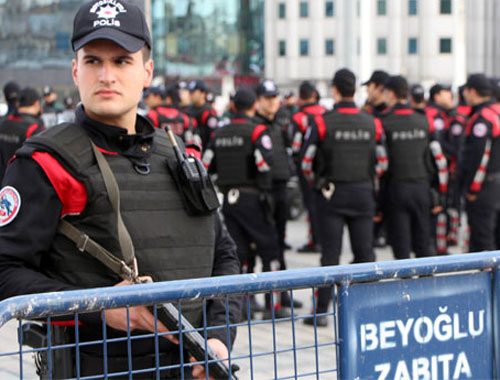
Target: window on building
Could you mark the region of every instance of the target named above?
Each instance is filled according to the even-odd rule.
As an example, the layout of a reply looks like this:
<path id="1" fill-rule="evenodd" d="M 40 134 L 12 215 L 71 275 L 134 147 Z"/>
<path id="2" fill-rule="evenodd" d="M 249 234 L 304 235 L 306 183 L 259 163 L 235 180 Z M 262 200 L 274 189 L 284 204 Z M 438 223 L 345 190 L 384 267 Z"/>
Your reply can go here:
<path id="1" fill-rule="evenodd" d="M 381 55 L 385 55 L 387 52 L 387 42 L 386 38 L 378 38 L 377 41 L 377 54 Z"/>
<path id="2" fill-rule="evenodd" d="M 408 7 L 409 5 L 409 9 L 408 11 L 409 15 L 417 15 L 418 11 L 418 0 L 409 0 Z"/>
<path id="3" fill-rule="evenodd" d="M 286 4 L 284 3 L 279 3 L 279 18 L 281 19 L 285 19 L 286 17 Z"/>
<path id="4" fill-rule="evenodd" d="M 308 16 L 308 2 L 306 1 L 301 1 L 300 4 L 300 17 L 303 18 L 307 18 Z"/>
<path id="5" fill-rule="evenodd" d="M 280 40 L 279 43 L 279 56 L 281 57 L 286 56 L 286 41 L 284 40 Z"/>
<path id="6" fill-rule="evenodd" d="M 328 17 L 333 17 L 334 15 L 334 1 L 326 1 L 325 4 L 325 16 Z"/>
<path id="7" fill-rule="evenodd" d="M 452 39 L 450 38 L 441 38 L 440 41 L 440 53 L 452 53 Z"/>
<path id="8" fill-rule="evenodd" d="M 452 0 L 440 0 L 440 13 L 443 14 L 451 14 L 452 12 Z"/>
<path id="9" fill-rule="evenodd" d="M 306 39 L 301 39 L 300 42 L 299 51 L 300 49 L 300 55 L 303 56 L 308 56 L 309 52 L 309 41 Z"/>
<path id="10" fill-rule="evenodd" d="M 417 54 L 418 52 L 418 47 L 417 38 L 409 38 L 408 43 L 408 54 Z"/>
<path id="11" fill-rule="evenodd" d="M 325 42 L 325 55 L 329 56 L 334 55 L 334 40 L 332 39 L 326 39 Z"/>
<path id="12" fill-rule="evenodd" d="M 377 0 L 377 15 L 386 15 L 386 10 L 387 12 L 386 5 L 386 0 Z"/>

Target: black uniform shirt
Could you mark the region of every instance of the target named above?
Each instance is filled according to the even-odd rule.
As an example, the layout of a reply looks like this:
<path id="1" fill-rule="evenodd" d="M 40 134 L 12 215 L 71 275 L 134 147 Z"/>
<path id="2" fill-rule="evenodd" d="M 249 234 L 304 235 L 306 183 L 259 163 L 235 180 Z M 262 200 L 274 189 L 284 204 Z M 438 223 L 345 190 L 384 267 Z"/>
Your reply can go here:
<path id="1" fill-rule="evenodd" d="M 14 187 L 19 193 L 21 200 L 21 206 L 18 214 L 12 222 L 0 228 L 0 300 L 17 295 L 57 291 L 76 290 L 74 286 L 52 279 L 40 272 L 41 263 L 50 248 L 61 216 L 62 204 L 55 190 L 43 170 L 33 159 L 18 156 L 8 167 L 2 185 Z M 150 155 L 155 132 L 153 126 L 145 119 L 138 115 L 136 126 L 137 134 L 128 134 L 126 129 L 100 123 L 87 117 L 81 107 L 77 111 L 77 123 L 84 127 L 91 139 L 100 149 L 111 152 L 116 152 L 127 157 L 133 162 L 145 162 Z M 216 237 L 213 276 L 239 274 L 239 264 L 234 243 L 218 217 L 215 226 Z M 223 302 L 213 304 L 209 311 L 208 320 L 210 324 L 225 323 L 225 306 Z M 99 314 L 81 314 L 81 321 L 88 322 L 100 320 Z M 239 311 L 239 305 L 232 304 L 230 310 L 231 317 Z M 222 332 L 220 339 L 225 342 L 226 336 Z M 217 336 L 217 331 L 213 331 L 213 336 Z"/>

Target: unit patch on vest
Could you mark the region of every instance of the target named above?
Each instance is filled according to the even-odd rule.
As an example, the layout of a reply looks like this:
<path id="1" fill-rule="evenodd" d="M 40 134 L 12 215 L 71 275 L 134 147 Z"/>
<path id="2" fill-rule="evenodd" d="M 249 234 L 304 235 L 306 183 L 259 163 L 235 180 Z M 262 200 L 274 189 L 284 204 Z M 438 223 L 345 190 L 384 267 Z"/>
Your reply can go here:
<path id="1" fill-rule="evenodd" d="M 11 186 L 7 186 L 0 190 L 0 228 L 12 222 L 17 215 L 20 209 L 21 203 L 21 199 L 19 194 L 17 190 Z"/>
<path id="2" fill-rule="evenodd" d="M 445 125 L 444 120 L 440 118 L 436 118 L 434 121 L 434 128 L 438 131 L 443 129 Z"/>
<path id="3" fill-rule="evenodd" d="M 269 135 L 264 135 L 261 140 L 262 145 L 265 149 L 270 150 L 272 149 L 272 141 Z"/>
<path id="4" fill-rule="evenodd" d="M 368 131 L 362 130 L 346 130 L 342 131 L 336 131 L 335 134 L 335 140 L 345 140 L 358 141 L 362 140 L 365 141 L 370 140 L 371 135 Z"/>
<path id="5" fill-rule="evenodd" d="M 451 130 L 452 135 L 457 136 L 458 136 L 462 135 L 463 129 L 463 127 L 458 123 L 456 123 L 452 125 Z"/>
<path id="6" fill-rule="evenodd" d="M 218 147 L 239 147 L 244 145 L 244 139 L 240 136 L 233 136 L 231 137 L 218 137 L 215 142 L 215 146 Z"/>
<path id="7" fill-rule="evenodd" d="M 393 140 L 412 140 L 423 139 L 427 136 L 426 135 L 425 131 L 420 129 L 415 129 L 411 131 L 396 131 L 392 133 Z"/>
<path id="8" fill-rule="evenodd" d="M 218 123 L 218 120 L 214 117 L 209 117 L 207 121 L 207 126 L 213 129 L 217 127 Z"/>
<path id="9" fill-rule="evenodd" d="M 477 123 L 473 128 L 473 135 L 480 138 L 481 138 L 487 135 L 488 129 L 487 125 L 483 123 Z"/>

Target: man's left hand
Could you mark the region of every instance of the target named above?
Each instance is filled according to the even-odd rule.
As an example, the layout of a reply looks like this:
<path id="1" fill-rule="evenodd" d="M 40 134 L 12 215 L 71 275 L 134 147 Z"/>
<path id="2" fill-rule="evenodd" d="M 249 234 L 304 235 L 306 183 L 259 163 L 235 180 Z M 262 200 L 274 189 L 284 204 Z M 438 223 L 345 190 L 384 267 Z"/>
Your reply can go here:
<path id="1" fill-rule="evenodd" d="M 220 340 L 215 338 L 207 339 L 207 343 L 215 352 L 219 358 L 224 359 L 228 358 L 228 350 L 225 344 Z M 200 364 L 193 367 L 192 374 L 195 379 L 199 379 L 201 380 L 206 379 L 205 365 Z M 192 363 L 197 361 L 195 358 L 191 357 L 190 360 Z M 209 380 L 214 380 L 213 376 L 209 376 Z M 227 364 L 227 360 L 225 363 Z"/>

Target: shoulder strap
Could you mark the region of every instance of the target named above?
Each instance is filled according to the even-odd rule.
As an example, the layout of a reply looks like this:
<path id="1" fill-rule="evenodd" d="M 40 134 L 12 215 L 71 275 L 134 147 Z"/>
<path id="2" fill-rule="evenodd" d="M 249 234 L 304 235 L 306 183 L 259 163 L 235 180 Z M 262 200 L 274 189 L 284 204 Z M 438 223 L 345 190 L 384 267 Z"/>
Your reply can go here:
<path id="1" fill-rule="evenodd" d="M 111 204 L 117 215 L 118 238 L 122 254 L 124 261 L 120 260 L 110 252 L 93 240 L 87 235 L 63 219 L 61 219 L 58 227 L 58 231 L 75 243 L 80 251 L 89 253 L 104 264 L 110 269 L 116 273 L 132 282 L 136 282 L 138 273 L 137 264 L 132 240 L 128 231 L 122 219 L 120 209 L 120 198 L 118 185 L 109 165 L 105 158 L 92 141 L 91 144 L 99 168 L 103 177 L 105 185 Z"/>

